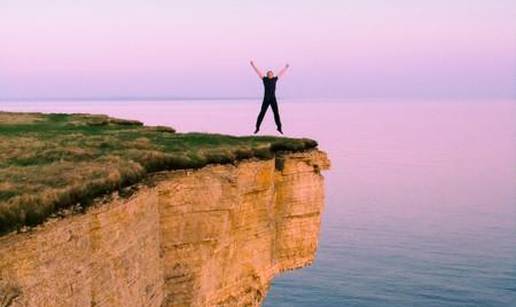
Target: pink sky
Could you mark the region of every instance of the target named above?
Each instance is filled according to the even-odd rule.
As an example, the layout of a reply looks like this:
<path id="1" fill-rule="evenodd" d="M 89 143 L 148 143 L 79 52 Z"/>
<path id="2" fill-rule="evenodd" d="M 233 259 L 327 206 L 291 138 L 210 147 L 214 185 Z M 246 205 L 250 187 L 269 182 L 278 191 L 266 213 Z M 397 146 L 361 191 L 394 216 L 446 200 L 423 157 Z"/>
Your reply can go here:
<path id="1" fill-rule="evenodd" d="M 435 97 L 514 98 L 516 93 L 516 2 L 507 0 L 410 1 L 406 0 L 325 1 L 185 1 L 135 0 L 131 1 L 1 0 L 0 8 L 0 98 L 97 97 L 255 97 L 261 95 L 261 86 L 249 66 L 248 61 L 252 58 L 263 68 L 276 70 L 286 62 L 293 67 L 280 87 L 280 95 L 286 97 Z"/>

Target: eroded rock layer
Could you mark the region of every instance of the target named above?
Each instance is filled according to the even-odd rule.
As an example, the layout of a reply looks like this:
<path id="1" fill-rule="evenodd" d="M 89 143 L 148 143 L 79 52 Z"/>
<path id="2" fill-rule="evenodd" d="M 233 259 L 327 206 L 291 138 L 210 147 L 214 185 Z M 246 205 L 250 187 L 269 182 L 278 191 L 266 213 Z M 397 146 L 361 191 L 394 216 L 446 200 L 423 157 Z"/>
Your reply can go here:
<path id="1" fill-rule="evenodd" d="M 29 233 L 9 235 L 0 239 L 0 306 L 225 306 L 260 305 L 273 277 L 280 272 L 306 266 L 313 261 L 317 247 L 321 213 L 324 203 L 324 185 L 320 171 L 329 168 L 329 161 L 323 152 L 314 150 L 309 152 L 280 155 L 274 159 L 263 161 L 243 161 L 235 165 L 213 165 L 201 169 L 159 173 L 154 176 L 152 185 L 139 189 L 130 199 L 116 199 L 106 204 L 92 208 L 84 214 L 71 216 L 45 225 Z"/>

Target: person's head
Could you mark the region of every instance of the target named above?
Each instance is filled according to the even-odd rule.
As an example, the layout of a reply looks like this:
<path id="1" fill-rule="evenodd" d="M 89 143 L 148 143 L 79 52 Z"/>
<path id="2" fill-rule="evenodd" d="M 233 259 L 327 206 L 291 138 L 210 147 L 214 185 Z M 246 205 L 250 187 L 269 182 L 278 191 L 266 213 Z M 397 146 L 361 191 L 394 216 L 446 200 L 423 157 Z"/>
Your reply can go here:
<path id="1" fill-rule="evenodd" d="M 273 78 L 274 76 L 274 74 L 270 69 L 266 74 L 268 78 Z"/>

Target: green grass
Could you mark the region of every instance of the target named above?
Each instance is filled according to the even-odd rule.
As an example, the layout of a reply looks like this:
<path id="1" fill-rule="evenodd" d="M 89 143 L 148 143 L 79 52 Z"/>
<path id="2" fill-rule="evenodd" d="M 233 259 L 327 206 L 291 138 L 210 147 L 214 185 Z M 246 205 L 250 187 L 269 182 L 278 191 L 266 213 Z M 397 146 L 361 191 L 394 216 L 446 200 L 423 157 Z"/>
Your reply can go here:
<path id="1" fill-rule="evenodd" d="M 279 151 L 302 151 L 318 146 L 315 141 L 308 139 L 283 138 L 266 136 L 260 137 L 239 137 L 216 134 L 190 133 L 177 133 L 170 127 L 148 127 L 137 121 L 110 118 L 104 115 L 17 113 L 0 112 L 0 234 L 19 229 L 24 226 L 33 226 L 44 222 L 48 217 L 62 209 L 68 208 L 80 203 L 83 207 L 88 205 L 94 198 L 141 181 L 149 173 L 166 170 L 193 168 L 199 168 L 211 163 L 233 163 L 238 160 L 252 158 L 266 159 L 271 158 Z"/>

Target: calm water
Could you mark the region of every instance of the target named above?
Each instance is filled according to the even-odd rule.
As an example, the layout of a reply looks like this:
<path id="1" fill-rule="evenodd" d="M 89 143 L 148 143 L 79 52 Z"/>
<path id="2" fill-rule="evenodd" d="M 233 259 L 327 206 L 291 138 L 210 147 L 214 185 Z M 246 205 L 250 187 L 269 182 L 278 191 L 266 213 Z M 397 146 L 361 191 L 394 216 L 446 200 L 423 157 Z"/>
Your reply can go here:
<path id="1" fill-rule="evenodd" d="M 315 264 L 309 268 L 285 274 L 275 280 L 264 306 L 516 306 L 516 102 L 422 101 L 298 101 L 280 102 L 286 134 L 293 136 L 308 136 L 319 140 L 321 148 L 329 153 L 333 163 L 332 171 L 326 172 L 327 202 L 323 220 L 320 246 Z M 0 109 L 9 110 L 107 113 L 116 116 L 140 119 L 146 123 L 171 125 L 182 131 L 206 131 L 246 135 L 252 131 L 259 101 L 239 101 L 131 102 L 0 102 Z M 272 117 L 269 113 L 265 120 L 264 132 L 273 134 Z"/>

